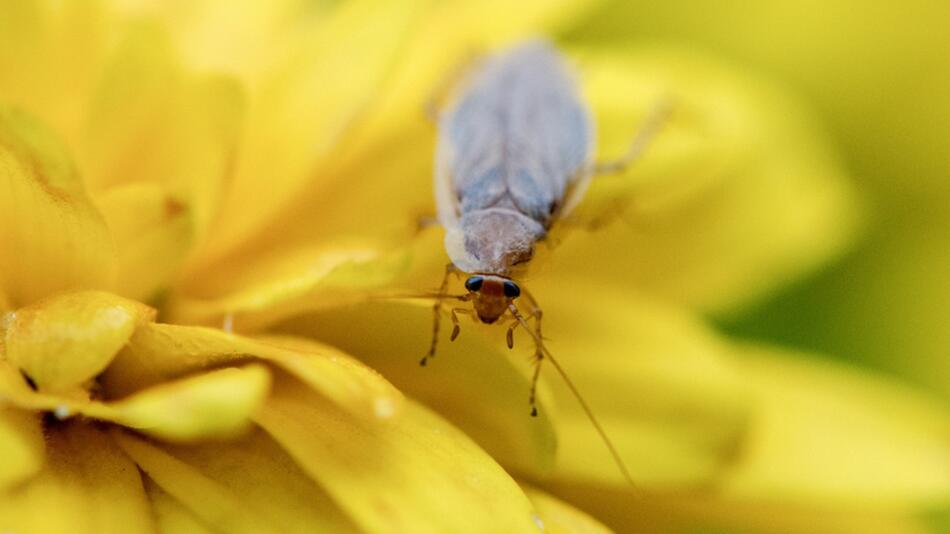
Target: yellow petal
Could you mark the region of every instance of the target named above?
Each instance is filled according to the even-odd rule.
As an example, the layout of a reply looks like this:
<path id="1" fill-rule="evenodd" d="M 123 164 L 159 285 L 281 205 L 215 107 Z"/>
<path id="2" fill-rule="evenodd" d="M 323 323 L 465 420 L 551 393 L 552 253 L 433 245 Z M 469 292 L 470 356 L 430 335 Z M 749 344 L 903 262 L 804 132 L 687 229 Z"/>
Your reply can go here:
<path id="1" fill-rule="evenodd" d="M 162 439 L 177 441 L 188 441 L 211 437 L 230 437 L 246 429 L 250 421 L 250 417 L 260 406 L 267 394 L 270 383 L 270 376 L 266 369 L 260 366 L 248 366 L 241 368 L 229 368 L 212 371 L 188 378 L 144 390 L 126 399 L 105 405 L 103 410 L 87 408 L 85 413 L 107 419 Z"/>
<path id="2" fill-rule="evenodd" d="M 265 368 L 253 365 L 240 368 L 225 368 L 144 389 L 124 399 L 108 402 L 87 399 L 77 395 L 36 392 L 29 388 L 18 372 L 5 362 L 0 360 L 0 392 L 12 405 L 25 410 L 47 412 L 58 419 L 64 420 L 78 415 L 119 424 L 162 439 L 174 441 L 190 441 L 212 438 L 230 438 L 247 429 L 251 416 L 258 408 L 268 392 L 270 376 Z"/>
<path id="3" fill-rule="evenodd" d="M 0 404 L 0 460 L 0 493 L 35 474 L 41 467 L 44 460 L 44 443 L 41 422 L 38 415 L 22 410 Z"/>
<path id="4" fill-rule="evenodd" d="M 91 425 L 65 422 L 54 425 L 46 430 L 47 458 L 41 473 L 26 483 L 0 493 L 0 531 L 43 534 L 76 533 L 153 533 L 155 527 L 137 468 L 107 435 Z"/>
<path id="5" fill-rule="evenodd" d="M 601 218 L 616 222 L 597 232 L 565 236 L 563 245 L 552 253 L 555 271 L 565 277 L 597 278 L 618 288 L 645 290 L 692 307 L 719 312 L 734 310 L 819 265 L 842 250 L 855 234 L 860 216 L 853 188 L 830 149 L 831 145 L 807 108 L 779 89 L 755 78 L 748 78 L 713 62 L 674 50 L 590 50 L 581 55 L 585 85 L 599 122 L 600 159 L 609 160 L 622 154 L 650 108 L 666 97 L 673 105 L 669 120 L 641 159 L 624 175 L 595 178 L 574 218 L 588 221 Z"/>
<path id="6" fill-rule="evenodd" d="M 620 532 L 750 532 L 766 534 L 782 534 L 797 533 L 820 534 L 860 533 L 865 534 L 931 534 L 936 531 L 929 527 L 927 519 L 919 514 L 870 506 L 817 503 L 806 505 L 768 499 L 735 499 L 712 492 L 665 493 L 635 492 L 623 489 L 566 482 L 547 485 L 552 493 L 591 512 L 608 526 Z"/>
<path id="7" fill-rule="evenodd" d="M 693 315 L 643 296 L 632 298 L 599 284 L 572 282 L 568 287 L 555 278 L 542 278 L 529 286 L 543 307 L 548 346 L 592 408 L 615 443 L 637 484 L 646 487 L 680 487 L 707 484 L 729 465 L 744 436 L 749 410 L 747 394 L 730 357 L 729 347 Z M 593 427 L 561 379 L 547 367 L 548 383 L 555 392 L 560 412 L 555 421 L 559 434 L 558 478 L 607 481 L 623 485 L 619 471 Z"/>
<path id="8" fill-rule="evenodd" d="M 201 76 L 190 73 L 183 67 L 164 28 L 154 20 L 132 23 L 112 62 L 106 69 L 93 101 L 87 122 L 82 155 L 83 167 L 89 171 L 89 184 L 97 189 L 133 182 L 150 182 L 161 185 L 170 195 L 189 206 L 198 236 L 202 235 L 217 208 L 225 181 L 230 173 L 244 108 L 242 89 L 235 80 L 222 76 Z"/>
<path id="9" fill-rule="evenodd" d="M 521 482 L 521 486 L 537 511 L 539 525 L 543 525 L 543 530 L 548 533 L 557 534 L 606 534 L 612 531 L 586 513 L 551 495 Z"/>
<path id="10" fill-rule="evenodd" d="M 27 304 L 58 291 L 73 288 L 108 287 L 114 274 L 113 251 L 106 224 L 85 194 L 82 183 L 64 149 L 50 132 L 36 120 L 23 112 L 0 108 L 0 255 L 4 260 L 0 265 L 0 286 L 14 307 Z"/>
<path id="11" fill-rule="evenodd" d="M 705 484 L 729 463 L 742 436 L 748 410 L 740 379 L 731 367 L 728 348 L 694 316 L 641 295 L 633 299 L 588 282 L 566 285 L 545 273 L 525 283 L 545 311 L 544 333 L 550 347 L 604 423 L 637 481 L 647 486 Z M 601 440 L 558 375 L 546 364 L 542 373 L 540 418 L 528 416 L 531 340 L 522 333 L 516 334 L 514 352 L 504 348 L 505 328 L 497 325 L 481 326 L 461 315 L 461 335 L 453 344 L 447 341 L 452 322 L 443 316 L 438 356 L 422 369 L 417 363 L 430 346 L 432 308 L 378 303 L 318 313 L 279 325 L 279 330 L 322 339 L 362 359 L 393 381 L 401 390 L 425 402 L 462 429 L 504 465 L 542 478 L 550 474 L 556 451 L 559 476 L 589 478 L 623 484 L 620 473 Z M 442 269 L 436 259 L 416 257 L 433 265 L 419 266 L 409 275 L 419 284 L 438 285 Z M 557 393 L 557 404 L 544 394 L 549 386 Z M 431 252 L 439 242 L 420 243 Z"/>
<path id="12" fill-rule="evenodd" d="M 358 420 L 345 414 L 292 377 L 279 375 L 272 395 L 257 418 L 261 426 L 281 444 L 307 473 L 320 483 L 335 502 L 348 514 L 361 530 L 373 532 L 535 532 L 530 503 L 511 478 L 487 455 L 459 431 L 417 405 L 408 402 L 400 416 L 384 420 Z"/>
<path id="13" fill-rule="evenodd" d="M 358 0 L 340 4 L 326 17 L 313 20 L 304 19 L 306 27 L 287 34 L 294 38 L 263 79 L 252 91 L 252 101 L 235 175 L 213 236 L 194 267 L 201 269 L 201 278 L 213 278 L 219 266 L 210 264 L 246 241 L 264 223 L 285 208 L 288 202 L 306 188 L 313 186 L 315 171 L 329 159 L 337 158 L 336 146 L 341 136 L 364 111 L 372 96 L 378 93 L 381 81 L 408 27 L 414 8 L 401 2 L 380 3 L 373 0 Z M 267 180 L 267 187 L 261 188 L 261 179 Z"/>
<path id="14" fill-rule="evenodd" d="M 103 292 L 86 291 L 62 294 L 17 310 L 9 321 L 5 335 L 7 359 L 30 377 L 39 388 L 46 390 L 65 390 L 99 374 L 108 365 L 119 350 L 128 340 L 136 326 L 154 316 L 154 311 L 143 305 Z"/>
<path id="15" fill-rule="evenodd" d="M 202 369 L 257 359 L 269 362 L 298 376 L 310 386 L 349 411 L 366 415 L 384 412 L 392 415 L 398 411 L 402 399 L 400 393 L 374 371 L 336 350 L 316 343 L 283 339 L 258 341 L 207 328 L 154 324 L 148 324 L 139 329 L 100 380 L 107 395 L 114 397 L 126 395 L 136 390 Z"/>
<path id="16" fill-rule="evenodd" d="M 320 487 L 295 464 L 292 458 L 261 430 L 256 430 L 246 436 L 226 443 L 180 446 L 158 446 L 125 433 L 116 433 L 118 442 L 148 475 L 179 511 L 179 517 L 184 511 L 196 522 L 222 532 L 348 532 L 357 530 Z"/>
<path id="17" fill-rule="evenodd" d="M 259 330 L 283 318 L 310 310 L 337 307 L 357 299 L 370 288 L 377 287 L 390 280 L 405 267 L 407 257 L 400 253 L 386 253 L 377 245 L 368 243 L 313 246 L 263 252 L 251 261 L 225 266 L 213 278 L 190 295 L 174 295 L 167 303 L 167 316 L 170 321 L 191 324 L 221 325 L 226 319 L 237 330 L 244 332 Z"/>
<path id="18" fill-rule="evenodd" d="M 91 0 L 80 2 L 64 2 L 41 0 L 28 2 L 5 2 L 0 20 L 0 101 L 28 110 L 39 117 L 71 146 L 77 146 L 81 136 L 81 126 L 92 89 L 100 75 L 119 25 L 109 3 L 104 0 Z"/>
<path id="19" fill-rule="evenodd" d="M 214 530 L 204 524 L 189 510 L 178 501 L 146 477 L 143 481 L 157 523 L 159 532 L 166 534 L 214 534 Z"/>
<path id="20" fill-rule="evenodd" d="M 317 4 L 301 0 L 275 0 L 264 2 L 253 0 L 195 0 L 182 5 L 162 2 L 126 2 L 119 6 L 133 17 L 157 17 L 165 21 L 188 64 L 212 72 L 234 72 L 249 80 L 254 79 L 267 64 L 295 38 L 289 29 L 309 19 L 323 16 L 332 5 Z"/>
<path id="21" fill-rule="evenodd" d="M 889 509 L 917 509 L 938 504 L 945 506 L 950 502 L 950 420 L 946 404 L 900 384 L 810 356 L 785 353 L 773 349 L 746 347 L 741 362 L 742 372 L 755 393 L 756 408 L 740 460 L 722 484 L 728 495 L 782 498 L 796 502 L 863 503 Z"/>
<path id="22" fill-rule="evenodd" d="M 537 418 L 531 418 L 528 400 L 530 382 L 528 360 L 530 342 L 519 337 L 516 352 L 501 348 L 505 336 L 504 327 L 489 328 L 485 335 L 480 335 L 479 327 L 463 315 L 460 336 L 455 343 L 447 342 L 451 325 L 448 317 L 444 317 L 437 355 L 423 368 L 418 363 L 428 350 L 432 331 L 432 311 L 430 303 L 422 306 L 390 303 L 371 303 L 310 315 L 280 326 L 282 330 L 323 340 L 356 356 L 391 380 L 402 391 L 424 402 L 467 433 L 497 460 L 510 468 L 533 473 L 548 473 L 554 465 L 557 441 L 552 420 L 557 418 L 544 383 L 541 384 L 540 413 Z"/>
<path id="23" fill-rule="evenodd" d="M 155 183 L 143 182 L 116 187 L 99 195 L 96 202 L 105 217 L 115 241 L 117 250 L 118 270 L 115 290 L 118 294 L 140 301 L 148 301 L 155 298 L 160 291 L 168 288 L 194 241 L 195 233 L 193 214 L 189 207 L 169 194 L 165 188 Z"/>

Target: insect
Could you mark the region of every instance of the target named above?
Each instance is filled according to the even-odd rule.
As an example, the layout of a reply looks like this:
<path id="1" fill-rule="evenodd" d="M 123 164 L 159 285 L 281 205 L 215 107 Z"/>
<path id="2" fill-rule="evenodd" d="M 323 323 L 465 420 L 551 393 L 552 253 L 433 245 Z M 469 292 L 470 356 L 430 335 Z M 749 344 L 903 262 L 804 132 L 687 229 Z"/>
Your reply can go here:
<path id="1" fill-rule="evenodd" d="M 438 112 L 438 139 L 435 162 L 435 191 L 439 222 L 445 229 L 445 247 L 450 260 L 435 300 L 432 343 L 420 364 L 435 356 L 443 306 L 451 300 L 472 304 L 448 309 L 453 325 L 451 340 L 455 340 L 460 331 L 458 315 L 469 315 L 484 323 L 507 323 L 507 345 L 512 349 L 514 330 L 520 326 L 535 340 L 534 367 L 529 398 L 532 416 L 537 415 L 536 390 L 542 362 L 549 359 L 573 391 L 625 473 L 617 453 L 560 365 L 543 345 L 541 330 L 542 310 L 531 293 L 519 283 L 539 243 L 544 241 L 553 225 L 564 218 L 581 199 L 593 175 L 622 170 L 639 155 L 659 126 L 664 110 L 655 111 L 635 137 L 627 153 L 621 159 L 601 166 L 592 163 L 595 141 L 592 117 L 581 97 L 570 68 L 553 45 L 543 40 L 530 40 L 487 59 L 464 75 L 454 90 L 450 103 Z M 450 276 L 466 276 L 464 295 L 447 294 Z"/>

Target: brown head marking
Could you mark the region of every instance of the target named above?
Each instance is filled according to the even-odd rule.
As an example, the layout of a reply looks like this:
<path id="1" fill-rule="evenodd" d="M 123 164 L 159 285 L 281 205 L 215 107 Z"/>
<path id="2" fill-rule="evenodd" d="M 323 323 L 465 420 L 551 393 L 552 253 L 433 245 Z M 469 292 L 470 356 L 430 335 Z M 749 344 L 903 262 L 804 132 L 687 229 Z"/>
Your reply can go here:
<path id="1" fill-rule="evenodd" d="M 465 283 L 466 288 L 472 296 L 473 305 L 480 320 L 484 323 L 491 324 L 498 320 L 508 309 L 509 303 L 520 295 L 520 289 L 516 283 L 510 279 L 502 276 L 487 274 L 475 274 L 468 278 Z"/>

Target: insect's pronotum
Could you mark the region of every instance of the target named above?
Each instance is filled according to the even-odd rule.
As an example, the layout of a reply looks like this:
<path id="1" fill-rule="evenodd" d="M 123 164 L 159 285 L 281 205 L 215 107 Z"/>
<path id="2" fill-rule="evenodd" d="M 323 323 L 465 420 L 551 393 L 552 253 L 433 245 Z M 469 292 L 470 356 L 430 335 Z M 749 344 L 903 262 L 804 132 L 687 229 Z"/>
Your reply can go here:
<path id="1" fill-rule="evenodd" d="M 429 353 L 419 362 L 423 365 L 435 355 L 441 312 L 448 301 L 471 303 L 473 307 L 451 307 L 452 341 L 459 335 L 459 314 L 475 316 L 484 323 L 507 322 L 507 345 L 512 348 L 514 330 L 520 325 L 535 342 L 534 370 L 529 397 L 532 415 L 537 415 L 536 388 L 542 361 L 550 360 L 583 406 L 626 477 L 630 478 L 617 452 L 563 370 L 543 344 L 541 333 L 542 311 L 534 297 L 516 281 L 523 274 L 538 242 L 543 241 L 551 228 L 579 202 L 591 178 L 601 172 L 617 172 L 634 160 L 657 130 L 666 107 L 657 108 L 634 139 L 628 153 L 618 160 L 604 165 L 593 164 L 594 127 L 567 63 L 552 45 L 542 40 L 531 40 L 498 55 L 484 59 L 460 79 L 447 105 L 438 112 L 438 144 L 435 163 L 435 188 L 439 222 L 446 230 L 445 245 L 450 261 L 435 301 L 433 335 Z M 447 295 L 449 277 L 466 273 L 465 295 Z M 515 301 L 525 302 L 523 310 Z"/>

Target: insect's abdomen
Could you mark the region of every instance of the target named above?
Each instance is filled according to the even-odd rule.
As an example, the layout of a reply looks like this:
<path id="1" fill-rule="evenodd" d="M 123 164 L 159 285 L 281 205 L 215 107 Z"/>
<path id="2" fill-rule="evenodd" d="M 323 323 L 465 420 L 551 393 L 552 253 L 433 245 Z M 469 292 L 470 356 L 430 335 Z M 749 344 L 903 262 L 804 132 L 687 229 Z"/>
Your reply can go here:
<path id="1" fill-rule="evenodd" d="M 568 68 L 556 50 L 544 41 L 531 41 L 488 61 L 470 77 L 455 104 L 441 119 L 440 148 L 452 150 L 448 166 L 458 203 L 459 215 L 489 208 L 501 208 L 515 211 L 531 219 L 547 230 L 555 210 L 561 203 L 571 181 L 577 178 L 589 159 L 592 131 L 587 111 L 580 98 Z"/>

